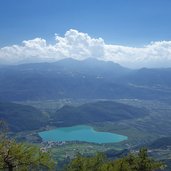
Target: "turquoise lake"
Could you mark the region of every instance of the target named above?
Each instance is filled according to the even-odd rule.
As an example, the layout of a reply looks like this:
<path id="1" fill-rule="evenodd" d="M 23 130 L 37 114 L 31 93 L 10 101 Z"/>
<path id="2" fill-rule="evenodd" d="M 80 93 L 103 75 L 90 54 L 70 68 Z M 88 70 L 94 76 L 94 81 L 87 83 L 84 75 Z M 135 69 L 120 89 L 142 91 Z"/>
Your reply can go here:
<path id="1" fill-rule="evenodd" d="M 96 143 L 109 143 L 120 142 L 124 140 L 127 140 L 128 137 L 122 135 L 106 132 L 98 132 L 93 129 L 93 127 L 84 125 L 77 125 L 79 126 L 67 127 L 58 128 L 56 129 L 47 131 L 39 132 L 39 136 L 44 140 L 42 141 L 80 141 Z"/>

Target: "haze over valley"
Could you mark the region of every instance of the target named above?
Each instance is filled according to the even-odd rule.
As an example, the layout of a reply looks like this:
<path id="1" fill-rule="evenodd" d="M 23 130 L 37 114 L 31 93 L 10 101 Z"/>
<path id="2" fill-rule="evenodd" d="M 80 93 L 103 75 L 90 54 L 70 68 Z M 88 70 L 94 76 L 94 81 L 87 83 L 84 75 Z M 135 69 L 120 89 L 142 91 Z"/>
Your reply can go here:
<path id="1" fill-rule="evenodd" d="M 84 1 L 78 0 L 73 1 L 61 0 L 43 1 L 23 0 L 22 2 L 5 0 L 0 3 L 0 97 L 0 170 L 48 170 L 71 171 L 150 171 L 171 171 L 171 40 L 170 7 L 171 3 L 169 0 L 149 1 L 123 0 L 119 1 L 111 0 L 88 0 Z"/>

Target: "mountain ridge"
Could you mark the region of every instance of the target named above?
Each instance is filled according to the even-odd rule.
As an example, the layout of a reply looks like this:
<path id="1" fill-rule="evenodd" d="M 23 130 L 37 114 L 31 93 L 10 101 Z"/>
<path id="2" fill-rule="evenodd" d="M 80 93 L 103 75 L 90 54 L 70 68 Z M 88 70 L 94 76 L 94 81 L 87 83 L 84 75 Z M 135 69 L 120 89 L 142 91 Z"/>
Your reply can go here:
<path id="1" fill-rule="evenodd" d="M 97 101 L 99 102 L 85 103 L 85 104 L 74 107 L 75 106 L 64 106 L 56 111 L 56 112 L 53 117 L 53 119 L 55 122 L 55 126 L 70 126 L 82 124 L 91 124 L 101 122 L 117 122 L 123 120 L 127 120 L 135 118 L 139 118 L 147 116 L 149 114 L 148 110 L 147 110 L 143 108 L 139 108 L 124 104 L 116 102 L 110 101 Z"/>
<path id="2" fill-rule="evenodd" d="M 163 69 L 147 69 L 133 70 L 123 67 L 118 64 L 111 62 L 100 61 L 95 59 L 87 59 L 82 61 L 78 61 L 70 58 L 69 59 L 65 59 L 52 63 L 41 63 L 25 64 L 13 66 L 0 67 L 0 100 L 3 101 L 42 100 L 46 100 L 67 98 L 104 99 L 127 98 L 149 99 L 164 98 L 171 98 L 171 79 L 169 76 L 171 73 L 171 68 Z"/>

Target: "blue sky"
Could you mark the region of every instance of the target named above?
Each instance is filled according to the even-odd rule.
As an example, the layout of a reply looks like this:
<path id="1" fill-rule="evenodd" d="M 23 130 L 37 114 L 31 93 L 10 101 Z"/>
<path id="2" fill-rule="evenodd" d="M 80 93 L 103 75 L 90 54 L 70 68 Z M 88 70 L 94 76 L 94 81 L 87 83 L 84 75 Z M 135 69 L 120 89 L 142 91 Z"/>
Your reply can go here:
<path id="1" fill-rule="evenodd" d="M 42 37 L 50 42 L 54 42 L 54 33 L 62 35 L 68 30 L 72 28 L 86 33 L 95 38 L 102 37 L 106 43 L 112 43 L 124 45 L 141 46 L 152 41 L 167 40 L 171 40 L 171 9 L 170 11 L 171 4 L 171 0 L 0 0 L 0 47 L 13 44 L 19 43 L 23 40 L 31 39 L 37 37 Z"/>
<path id="2" fill-rule="evenodd" d="M 102 60 L 112 61 L 127 67 L 135 68 L 146 67 L 171 67 L 171 0 L 0 0 L 0 64 L 15 64 L 33 62 L 51 62 L 70 57 L 81 60 L 91 57 Z"/>

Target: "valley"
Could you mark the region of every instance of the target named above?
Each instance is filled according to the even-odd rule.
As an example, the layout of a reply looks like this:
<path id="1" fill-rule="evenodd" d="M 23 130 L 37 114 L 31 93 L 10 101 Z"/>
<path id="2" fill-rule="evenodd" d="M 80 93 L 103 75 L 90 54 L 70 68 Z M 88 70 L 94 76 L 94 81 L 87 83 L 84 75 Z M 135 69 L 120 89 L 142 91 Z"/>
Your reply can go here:
<path id="1" fill-rule="evenodd" d="M 167 160 L 168 164 L 168 156 L 171 152 L 170 148 L 163 149 L 154 145 L 151 146 L 148 145 L 163 137 L 169 137 L 171 133 L 171 121 L 170 117 L 171 109 L 169 102 L 161 102 L 154 100 L 123 99 L 115 100 L 111 101 L 99 99 L 95 99 L 90 101 L 85 99 L 76 100 L 66 99 L 61 100 L 39 101 L 14 102 L 23 105 L 28 105 L 33 107 L 46 115 L 49 119 L 46 126 L 40 128 L 32 131 L 30 130 L 27 131 L 14 133 L 16 138 L 20 141 L 26 141 L 31 143 L 35 143 L 41 147 L 42 141 L 40 137 L 38 136 L 38 132 L 45 130 L 50 130 L 55 129 L 62 126 L 55 123 L 57 119 L 53 119 L 57 112 L 65 106 L 74 106 L 74 108 L 78 108 L 80 110 L 79 115 L 81 112 L 80 106 L 91 104 L 91 108 L 94 104 L 94 110 L 97 110 L 97 104 L 105 105 L 107 103 L 112 104 L 126 105 L 134 107 L 133 109 L 144 109 L 141 111 L 146 111 L 146 113 L 141 113 L 144 115 L 136 115 L 140 117 L 127 118 L 126 120 L 124 116 L 121 120 L 113 121 L 90 122 L 89 125 L 98 131 L 115 133 L 127 136 L 128 139 L 119 143 L 110 143 L 104 144 L 88 143 L 75 141 L 71 141 L 67 142 L 62 145 L 58 145 L 50 146 L 50 150 L 55 158 L 59 161 L 59 165 L 61 166 L 74 157 L 78 152 L 84 155 L 93 155 L 97 152 L 106 152 L 111 151 L 108 156 L 113 152 L 112 156 L 116 157 L 125 150 L 131 151 L 135 151 L 143 146 L 147 147 L 149 146 L 150 154 L 158 159 Z M 80 123 L 77 120 L 77 124 L 82 123 L 80 119 Z M 67 116 L 65 116 L 66 120 L 67 122 Z M 160 143 L 164 144 L 165 141 Z M 81 114 L 79 117 L 81 118 Z"/>
<path id="2" fill-rule="evenodd" d="M 5 121 L 8 125 L 9 129 L 9 136 L 15 138 L 17 142 L 25 142 L 33 144 L 45 150 L 50 150 L 54 158 L 58 161 L 59 169 L 72 159 L 78 152 L 86 156 L 91 156 L 98 152 L 103 152 L 110 158 L 116 158 L 131 152 L 135 152 L 142 147 L 149 147 L 150 151 L 150 155 L 157 159 L 160 159 L 169 163 L 170 159 L 169 155 L 171 152 L 171 148 L 156 147 L 155 142 L 165 137 L 170 137 L 171 133 L 171 94 L 170 90 L 171 82 L 163 76 L 169 75 L 171 69 L 147 69 L 133 70 L 125 68 L 117 64 L 110 62 L 106 62 L 90 59 L 82 61 L 78 61 L 71 59 L 67 59 L 52 63 L 28 64 L 0 67 L 0 119 Z M 50 141 L 46 142 L 39 136 L 39 132 L 63 129 L 65 127 L 73 127 L 79 125 L 85 125 L 94 129 L 97 133 L 104 132 L 126 136 L 128 138 L 120 142 L 100 143 L 74 140 L 70 141 Z M 160 141 L 162 145 L 165 141 Z M 169 146 L 165 144 L 164 147 Z"/>
<path id="3" fill-rule="evenodd" d="M 141 1 L 133 0 L 55 0 L 21 0 L 0 0 L 0 130 L 0 170 L 9 171 L 163 171 L 171 171 L 171 21 L 171 0 L 163 0 L 153 1 L 145 0 Z"/>

